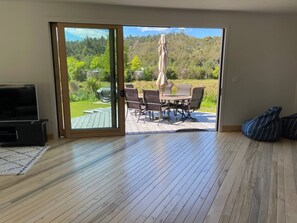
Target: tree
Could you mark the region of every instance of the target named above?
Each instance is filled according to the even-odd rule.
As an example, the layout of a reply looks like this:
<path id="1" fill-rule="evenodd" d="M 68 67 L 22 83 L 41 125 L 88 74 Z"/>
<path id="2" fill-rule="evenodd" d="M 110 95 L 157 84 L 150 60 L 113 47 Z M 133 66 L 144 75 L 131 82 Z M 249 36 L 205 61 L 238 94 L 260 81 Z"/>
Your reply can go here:
<path id="1" fill-rule="evenodd" d="M 128 47 L 125 43 L 124 48 L 123 52 L 124 51 L 123 53 L 124 55 L 124 67 L 125 71 L 127 69 L 129 69 L 128 54 Z"/>
<path id="2" fill-rule="evenodd" d="M 98 69 L 100 66 L 100 57 L 99 56 L 95 56 L 95 58 L 94 56 L 91 62 L 90 67 L 92 69 Z"/>
<path id="3" fill-rule="evenodd" d="M 67 41 L 66 43 L 66 47 L 67 57 L 72 56 L 79 60 L 83 60 L 83 59 L 86 55 L 91 56 L 101 55 L 105 52 L 106 44 L 108 40 L 104 37 L 103 36 L 99 38 L 92 38 L 88 37 L 80 41 Z"/>
<path id="4" fill-rule="evenodd" d="M 100 75 L 100 80 L 103 81 L 110 81 L 110 58 L 109 45 L 109 41 L 107 41 L 107 43 L 104 54 L 100 56 L 99 61 L 99 67 L 102 69 L 102 73 Z"/>
<path id="5" fill-rule="evenodd" d="M 85 68 L 85 62 L 81 61 L 78 60 L 73 57 L 68 57 L 67 60 L 68 71 L 69 77 L 70 80 L 83 81 L 84 81 L 86 77 Z"/>
<path id="6" fill-rule="evenodd" d="M 213 75 L 212 76 L 214 79 L 218 79 L 220 71 L 220 67 L 218 66 L 217 65 L 214 71 L 213 70 Z"/>
<path id="7" fill-rule="evenodd" d="M 131 62 L 131 70 L 134 71 L 139 70 L 141 67 L 141 62 L 140 58 L 136 55 L 136 57 L 135 55 Z"/>

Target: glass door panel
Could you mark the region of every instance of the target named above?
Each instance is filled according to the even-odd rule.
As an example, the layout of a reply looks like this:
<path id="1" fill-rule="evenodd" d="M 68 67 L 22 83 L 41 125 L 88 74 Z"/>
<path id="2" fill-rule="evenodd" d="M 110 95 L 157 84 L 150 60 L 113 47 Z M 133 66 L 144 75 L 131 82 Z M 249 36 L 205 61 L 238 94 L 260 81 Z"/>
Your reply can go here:
<path id="1" fill-rule="evenodd" d="M 123 89 L 123 77 L 121 57 L 122 53 L 122 34 L 121 27 L 116 27 L 93 25 L 65 24 L 57 23 L 57 29 L 58 49 L 60 69 L 60 82 L 62 90 L 62 98 L 61 103 L 63 108 L 64 114 L 65 135 L 70 136 L 120 135 L 124 135 L 124 115 L 120 111 L 124 108 L 123 99 L 119 97 L 120 90 Z"/>

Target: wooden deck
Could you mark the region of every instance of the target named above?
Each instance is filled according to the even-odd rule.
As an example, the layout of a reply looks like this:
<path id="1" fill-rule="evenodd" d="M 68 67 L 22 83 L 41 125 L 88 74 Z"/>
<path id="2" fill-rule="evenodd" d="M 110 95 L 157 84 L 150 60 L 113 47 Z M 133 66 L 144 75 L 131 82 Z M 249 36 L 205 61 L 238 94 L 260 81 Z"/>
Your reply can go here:
<path id="1" fill-rule="evenodd" d="M 123 137 L 112 137 L 53 142 L 51 147 L 25 176 L 0 176 L 0 222 L 11 223 L 39 223 L 59 222 L 86 223 L 90 222 L 111 223 L 147 223 L 151 222 L 236 223 L 258 222 L 279 223 L 295 223 L 297 218 L 297 142 L 283 139 L 275 143 L 256 142 L 248 139 L 240 133 L 194 132 L 186 133 L 130 135 Z"/>
<path id="2" fill-rule="evenodd" d="M 96 128 L 108 128 L 112 126 L 111 121 L 111 113 L 110 108 L 106 108 L 102 109 L 96 109 L 87 111 L 91 113 L 87 113 L 83 116 L 78 117 L 74 118 L 71 119 L 71 123 L 72 129 L 77 129 Z"/>
<path id="3" fill-rule="evenodd" d="M 135 134 L 154 133 L 158 133 L 173 132 L 185 130 L 203 130 L 214 131 L 216 124 L 216 114 L 210 113 L 194 112 L 192 116 L 198 120 L 198 122 L 194 122 L 190 119 L 185 120 L 184 122 L 180 121 L 181 115 L 178 113 L 177 120 L 172 111 L 170 114 L 170 120 L 168 123 L 168 119 L 162 119 L 159 124 L 157 119 L 151 120 L 147 115 L 145 123 L 144 120 L 144 115 L 141 116 L 139 121 L 137 124 L 137 118 L 131 110 L 127 116 L 126 123 L 126 134 Z M 98 109 L 93 111 L 93 113 L 72 119 L 72 128 L 84 129 L 85 128 L 107 128 L 111 126 L 111 116 L 110 109 Z"/>

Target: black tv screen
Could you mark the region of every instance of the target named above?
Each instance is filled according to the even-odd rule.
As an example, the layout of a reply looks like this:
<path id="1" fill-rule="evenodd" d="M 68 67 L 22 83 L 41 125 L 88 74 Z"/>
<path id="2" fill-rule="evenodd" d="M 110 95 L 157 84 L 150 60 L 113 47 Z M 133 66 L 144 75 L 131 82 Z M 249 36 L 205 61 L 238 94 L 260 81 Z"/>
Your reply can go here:
<path id="1" fill-rule="evenodd" d="M 0 84 L 0 122 L 10 122 L 31 121 L 35 121 L 39 120 L 38 108 L 37 101 L 36 88 L 34 84 Z"/>

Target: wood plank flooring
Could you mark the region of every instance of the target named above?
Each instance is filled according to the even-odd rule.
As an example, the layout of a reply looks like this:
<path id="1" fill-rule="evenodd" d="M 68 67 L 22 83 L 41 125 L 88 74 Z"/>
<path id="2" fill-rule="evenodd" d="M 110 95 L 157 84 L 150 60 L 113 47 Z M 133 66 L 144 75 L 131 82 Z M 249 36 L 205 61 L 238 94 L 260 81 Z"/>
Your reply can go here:
<path id="1" fill-rule="evenodd" d="M 60 140 L 50 142 L 51 147 L 25 176 L 0 176 L 0 222 L 46 222 L 140 222 L 194 222 L 221 223 L 232 222 L 236 223 L 257 222 L 279 223 L 284 222 L 297 222 L 297 142 L 284 139 L 275 143 L 258 142 L 249 140 L 240 133 L 190 132 L 186 133 L 131 135 L 123 137 L 110 137 L 74 140 Z"/>

